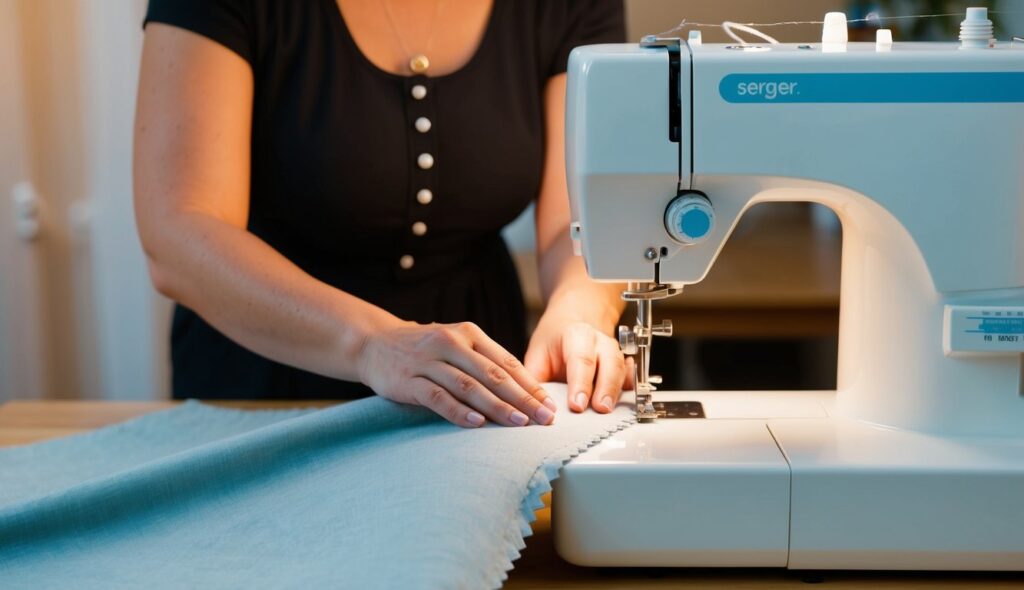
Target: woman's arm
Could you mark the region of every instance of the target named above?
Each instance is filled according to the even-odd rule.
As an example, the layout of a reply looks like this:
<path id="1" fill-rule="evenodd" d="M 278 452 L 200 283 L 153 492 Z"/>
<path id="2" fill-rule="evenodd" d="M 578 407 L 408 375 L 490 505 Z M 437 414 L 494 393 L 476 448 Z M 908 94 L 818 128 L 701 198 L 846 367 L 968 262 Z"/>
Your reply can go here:
<path id="1" fill-rule="evenodd" d="M 354 360 L 371 328 L 387 320 L 382 311 L 313 279 L 246 229 L 249 201 L 250 147 L 253 88 L 252 70 L 242 58 L 200 35 L 158 24 L 149 24 L 143 53 L 135 132 L 134 183 L 136 218 L 154 286 L 163 294 L 191 308 L 242 345 L 293 366 L 350 381 L 358 378 Z"/>
<path id="2" fill-rule="evenodd" d="M 245 347 L 271 359 L 333 378 L 364 382 L 380 394 L 402 402 L 424 404 L 458 425 L 480 426 L 484 416 L 503 424 L 518 424 L 527 415 L 543 424 L 554 418 L 542 403 L 548 398 L 533 378 L 506 352 L 472 325 L 425 326 L 404 322 L 381 309 L 313 278 L 245 228 L 248 216 L 253 78 L 251 68 L 241 57 L 209 39 L 175 27 L 152 23 L 148 26 L 142 60 L 135 133 L 134 184 L 136 217 L 153 284 L 160 292 L 194 310 L 218 330 Z"/>
<path id="3" fill-rule="evenodd" d="M 610 411 L 617 401 L 626 375 L 626 365 L 616 342 L 610 337 L 624 307 L 620 297 L 623 285 L 595 283 L 587 276 L 582 259 L 573 255 L 569 233 L 570 213 L 565 173 L 564 146 L 564 119 L 566 74 L 552 77 L 545 90 L 546 130 L 546 150 L 544 171 L 536 208 L 537 252 L 541 287 L 547 306 L 530 344 L 525 363 L 541 381 L 564 377 L 569 387 L 571 409 L 583 411 L 593 397 L 595 410 Z"/>

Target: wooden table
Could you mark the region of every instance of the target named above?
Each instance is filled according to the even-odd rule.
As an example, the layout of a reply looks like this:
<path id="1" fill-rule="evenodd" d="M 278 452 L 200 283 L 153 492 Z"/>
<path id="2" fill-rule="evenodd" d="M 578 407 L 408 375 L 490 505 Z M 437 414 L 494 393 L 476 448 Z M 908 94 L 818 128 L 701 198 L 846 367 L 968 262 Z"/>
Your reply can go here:
<path id="1" fill-rule="evenodd" d="M 517 561 L 505 588 L 514 589 L 562 588 L 567 589 L 664 589 L 671 588 L 764 589 L 807 588 L 806 579 L 825 582 L 828 588 L 870 588 L 879 590 L 921 588 L 932 589 L 1024 589 L 1024 577 L 1018 574 L 994 573 L 921 573 L 829 572 L 816 579 L 805 573 L 769 569 L 580 568 L 562 561 L 554 551 L 550 522 L 550 511 L 546 508 L 539 513 L 522 558 Z M 0 406 L 0 446 L 25 444 L 86 431 L 173 406 L 174 402 L 29 401 L 8 403 Z M 325 402 L 226 402 L 218 405 L 257 409 L 323 406 Z"/>

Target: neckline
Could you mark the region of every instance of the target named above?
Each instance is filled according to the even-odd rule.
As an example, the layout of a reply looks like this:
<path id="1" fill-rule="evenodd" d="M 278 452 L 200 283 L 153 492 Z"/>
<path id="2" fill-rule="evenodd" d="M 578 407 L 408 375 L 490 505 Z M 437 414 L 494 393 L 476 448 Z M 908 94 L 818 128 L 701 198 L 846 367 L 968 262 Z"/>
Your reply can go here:
<path id="1" fill-rule="evenodd" d="M 439 76 L 432 76 L 421 74 L 415 74 L 407 75 L 394 73 L 383 69 L 368 58 L 359 46 L 351 32 L 340 7 L 338 0 L 324 0 L 332 5 L 332 10 L 336 25 L 342 30 L 342 35 L 360 61 L 370 70 L 382 76 L 405 81 L 415 78 L 426 78 L 431 81 L 435 82 L 458 76 L 473 69 L 480 60 L 481 55 L 489 44 L 496 26 L 498 7 L 500 0 L 492 0 L 483 33 L 473 53 L 467 61 L 457 69 Z"/>

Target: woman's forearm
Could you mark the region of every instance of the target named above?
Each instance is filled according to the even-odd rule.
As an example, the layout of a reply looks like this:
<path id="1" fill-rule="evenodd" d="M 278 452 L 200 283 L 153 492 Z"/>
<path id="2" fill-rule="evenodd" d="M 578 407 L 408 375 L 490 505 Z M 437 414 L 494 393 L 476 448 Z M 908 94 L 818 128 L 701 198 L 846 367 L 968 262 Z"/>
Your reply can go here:
<path id="1" fill-rule="evenodd" d="M 597 327 L 610 330 L 614 328 L 624 308 L 624 304 L 621 299 L 622 285 L 617 283 L 598 283 L 588 277 L 582 258 L 573 255 L 571 241 L 566 230 L 564 237 L 557 238 L 543 251 L 538 254 L 538 263 L 541 288 L 549 312 L 553 311 L 593 325 Z"/>
<path id="2" fill-rule="evenodd" d="M 191 308 L 223 334 L 256 353 L 279 362 L 338 379 L 358 380 L 358 357 L 368 333 L 383 325 L 397 323 L 398 319 L 381 309 L 313 278 L 257 237 L 245 230 L 204 213 L 176 212 L 142 234 L 154 284 L 161 293 Z"/>
<path id="3" fill-rule="evenodd" d="M 141 66 L 134 139 L 134 204 L 139 234 L 147 256 L 154 285 L 166 295 L 193 309 L 222 333 L 262 356 L 324 375 L 351 380 L 358 379 L 358 351 L 376 322 L 399 321 L 380 309 L 314 279 L 245 228 L 249 214 L 254 80 L 251 66 L 236 53 L 206 37 L 168 25 L 150 22 L 147 26 Z"/>
<path id="4" fill-rule="evenodd" d="M 582 258 L 573 255 L 572 244 L 569 234 L 570 210 L 565 171 L 564 146 L 566 75 L 560 74 L 550 79 L 545 88 L 545 115 L 546 137 L 545 166 L 535 214 L 539 278 L 546 307 L 545 315 L 553 314 L 565 319 L 584 322 L 602 330 L 613 330 L 624 308 L 620 297 L 621 285 L 598 283 L 588 278 Z"/>
<path id="5" fill-rule="evenodd" d="M 569 391 L 569 408 L 580 413 L 591 406 L 601 413 L 613 411 L 629 373 L 629 369 L 613 333 L 624 306 L 620 297 L 621 285 L 595 282 L 588 277 L 582 259 L 573 255 L 571 241 L 566 230 L 564 237 L 555 237 L 538 253 L 541 282 L 547 302 L 545 311 L 533 333 L 526 357 L 526 364 L 539 378 L 547 380 L 564 379 Z"/>

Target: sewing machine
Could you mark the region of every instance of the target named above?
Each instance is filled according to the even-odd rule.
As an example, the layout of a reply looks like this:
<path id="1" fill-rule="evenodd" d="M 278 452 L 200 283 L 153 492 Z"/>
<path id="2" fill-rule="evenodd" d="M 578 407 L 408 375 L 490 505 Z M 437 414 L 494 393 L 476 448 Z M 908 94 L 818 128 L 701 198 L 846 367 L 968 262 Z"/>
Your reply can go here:
<path id="1" fill-rule="evenodd" d="M 619 329 L 620 345 L 636 362 L 636 424 L 603 441 L 566 465 L 555 488 L 553 514 L 557 549 L 565 559 L 591 566 L 787 567 L 797 569 L 1024 570 L 1024 47 L 992 42 L 984 11 L 973 10 L 959 43 L 895 43 L 883 32 L 876 43 L 848 43 L 830 14 L 821 44 L 702 44 L 698 32 L 685 39 L 647 37 L 642 43 L 580 47 L 571 54 L 568 81 L 566 144 L 573 238 L 594 280 L 628 283 L 624 298 L 637 304 L 637 325 Z M 656 322 L 652 303 L 704 278 L 741 215 L 755 203 L 804 200 L 829 206 L 842 221 L 843 241 L 837 392 L 658 392 L 648 368 L 653 337 L 671 333 L 671 325 Z"/>

